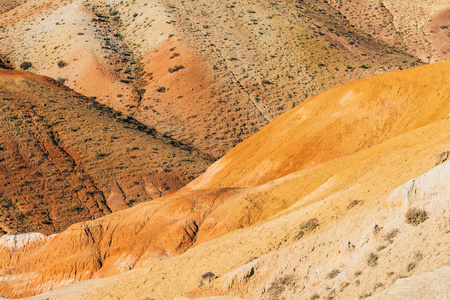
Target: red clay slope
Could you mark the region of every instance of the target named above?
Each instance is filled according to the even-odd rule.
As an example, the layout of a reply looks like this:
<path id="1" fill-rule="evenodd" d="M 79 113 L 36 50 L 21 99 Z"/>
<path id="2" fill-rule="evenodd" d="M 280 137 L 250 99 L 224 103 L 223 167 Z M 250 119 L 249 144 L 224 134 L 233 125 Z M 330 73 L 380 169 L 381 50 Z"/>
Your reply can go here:
<path id="1" fill-rule="evenodd" d="M 76 222 L 96 218 L 108 213 L 131 206 L 135 203 L 153 199 L 178 190 L 205 169 L 210 162 L 195 151 L 181 148 L 176 141 L 166 138 L 154 130 L 78 94 L 49 78 L 25 72 L 0 69 L 0 175 L 0 206 L 0 232 L 37 231 L 47 234 L 59 232 Z"/>

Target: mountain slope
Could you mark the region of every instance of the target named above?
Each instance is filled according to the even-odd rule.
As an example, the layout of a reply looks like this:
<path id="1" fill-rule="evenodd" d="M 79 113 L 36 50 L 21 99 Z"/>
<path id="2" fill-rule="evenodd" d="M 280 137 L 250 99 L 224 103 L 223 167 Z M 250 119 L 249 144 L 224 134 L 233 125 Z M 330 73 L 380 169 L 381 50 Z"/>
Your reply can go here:
<path id="1" fill-rule="evenodd" d="M 31 71 L 58 79 L 82 94 L 97 97 L 98 101 L 124 113 L 161 132 L 213 156 L 219 158 L 239 142 L 249 137 L 277 116 L 291 109 L 307 98 L 340 84 L 365 77 L 423 64 L 415 57 L 390 43 L 392 38 L 382 39 L 392 32 L 355 28 L 355 21 L 327 2 L 314 0 L 297 2 L 289 1 L 208 1 L 190 2 L 173 0 L 75 1 L 30 0 L 4 13 L 0 19 L 1 35 L 0 51 L 9 54 L 17 67 L 23 62 L 31 62 Z M 436 51 L 445 50 L 445 38 L 435 45 Z M 417 22 L 424 22 L 429 14 L 420 14 Z M 432 58 L 437 61 L 448 58 L 446 53 Z M 424 9 L 441 1 L 423 3 Z"/>
<path id="2" fill-rule="evenodd" d="M 293 110 L 279 117 L 251 138 L 240 144 L 212 166 L 203 175 L 175 194 L 91 221 L 72 225 L 68 230 L 51 237 L 16 236 L 6 235 L 2 237 L 2 275 L 1 295 L 12 297 L 26 296 L 50 290 L 71 282 L 92 278 L 97 280 L 83 282 L 41 297 L 76 299 L 115 297 L 127 299 L 151 298 L 168 299 L 185 294 L 189 297 L 229 294 L 250 298 L 269 298 L 275 295 L 308 297 L 315 292 L 328 295 L 334 287 L 337 297 L 347 298 L 380 291 L 392 284 L 391 276 L 407 276 L 433 270 L 448 264 L 448 200 L 445 196 L 449 164 L 445 163 L 450 145 L 449 132 L 449 61 L 361 80 L 338 87 L 312 98 Z M 410 208 L 424 209 L 429 213 L 423 224 L 409 225 L 403 214 Z M 422 234 L 429 243 L 418 249 L 410 245 Z M 412 197 L 410 180 L 440 165 L 419 179 L 412 181 L 412 191 L 423 191 Z M 362 274 L 360 279 L 353 278 L 359 270 Z"/>
<path id="3" fill-rule="evenodd" d="M 24 72 L 0 69 L 0 163 L 0 201 L 2 208 L 0 215 L 0 231 L 7 232 L 39 231 L 48 234 L 61 231 L 76 222 L 99 217 L 107 213 L 128 207 L 135 203 L 153 199 L 177 190 L 203 171 L 211 161 L 192 149 L 183 148 L 176 142 L 137 122 L 72 91 L 51 79 Z"/>
<path id="4" fill-rule="evenodd" d="M 329 3 L 343 15 L 358 29 L 382 40 L 398 49 L 402 49 L 426 62 L 434 62 L 449 59 L 450 41 L 448 34 L 448 28 L 450 21 L 450 7 L 447 0 L 423 0 L 412 3 L 408 1 L 396 1 L 386 0 L 380 1 L 366 0 L 364 1 L 330 0 Z"/>

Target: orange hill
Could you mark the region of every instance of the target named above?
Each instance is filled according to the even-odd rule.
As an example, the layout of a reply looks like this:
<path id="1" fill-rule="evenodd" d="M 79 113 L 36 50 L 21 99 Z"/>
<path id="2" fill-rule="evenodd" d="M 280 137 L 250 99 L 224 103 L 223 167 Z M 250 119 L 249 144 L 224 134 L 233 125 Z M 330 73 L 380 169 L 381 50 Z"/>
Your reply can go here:
<path id="1" fill-rule="evenodd" d="M 62 231 L 75 222 L 96 218 L 108 213 L 131 206 L 136 203 L 157 198 L 177 190 L 203 171 L 212 162 L 193 149 L 182 148 L 178 142 L 163 136 L 158 132 L 72 91 L 50 78 L 23 72 L 0 69 L 0 179 L 1 183 L 0 190 L 0 232 L 37 231 L 48 234 Z"/>
<path id="2" fill-rule="evenodd" d="M 286 295 L 290 297 L 309 297 L 313 292 L 330 293 L 330 287 L 343 298 L 353 298 L 365 292 L 379 291 L 393 284 L 390 275 L 403 276 L 409 262 L 408 276 L 417 273 L 431 271 L 449 262 L 445 242 L 438 242 L 448 227 L 440 212 L 448 201 L 443 198 L 433 204 L 430 199 L 399 199 L 393 190 L 446 160 L 445 153 L 450 147 L 450 108 L 449 61 L 435 64 L 370 78 L 343 85 L 316 96 L 276 119 L 262 130 L 236 147 L 207 170 L 203 175 L 175 194 L 91 221 L 75 224 L 56 236 L 24 235 L 2 237 L 0 295 L 10 297 L 30 296 L 81 280 L 119 275 L 75 284 L 48 294 L 50 298 L 81 299 L 100 299 L 106 295 L 126 299 L 146 298 L 168 299 L 185 294 L 190 297 L 231 294 L 253 299 Z M 428 221 L 418 227 L 404 223 L 404 211 L 412 206 L 425 207 L 430 213 Z M 418 253 L 410 243 L 418 239 L 421 233 L 432 242 Z M 200 280 L 204 286 L 197 289 Z"/>

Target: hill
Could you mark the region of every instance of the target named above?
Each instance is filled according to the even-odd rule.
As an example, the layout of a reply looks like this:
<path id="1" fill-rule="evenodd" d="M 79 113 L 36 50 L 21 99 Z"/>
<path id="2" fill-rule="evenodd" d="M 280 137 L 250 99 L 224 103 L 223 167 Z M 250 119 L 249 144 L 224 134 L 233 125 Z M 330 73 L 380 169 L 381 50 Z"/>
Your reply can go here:
<path id="1" fill-rule="evenodd" d="M 60 234 L 47 237 L 38 234 L 6 235 L 1 238 L 1 274 L 0 295 L 11 297 L 29 296 L 82 280 L 89 279 L 37 297 L 53 299 L 143 299 L 147 298 L 168 299 L 180 296 L 191 298 L 228 295 L 251 299 L 332 297 L 336 299 L 363 298 L 382 292 L 390 293 L 403 284 L 431 282 L 429 278 L 443 271 L 450 261 L 448 251 L 450 227 L 448 205 L 448 180 L 450 172 L 448 160 L 450 109 L 448 80 L 450 65 L 449 61 L 360 80 L 339 86 L 312 98 L 277 118 L 252 137 L 241 143 L 213 165 L 202 175 L 177 193 L 93 220 L 73 225 Z M 411 280 L 392 285 L 397 279 L 411 276 Z"/>
<path id="2" fill-rule="evenodd" d="M 101 217 L 105 214 L 128 207 L 140 202 L 157 198 L 177 190 L 201 173 L 212 162 L 206 156 L 177 142 L 138 122 L 77 93 L 50 78 L 36 75 L 26 72 L 0 69 L 0 179 L 0 232 L 5 233 L 36 231 L 49 234 L 62 231 L 75 222 Z"/>
<path id="3" fill-rule="evenodd" d="M 29 0 L 17 6 L 11 5 L 17 1 L 7 0 L 11 7 L 1 15 L 0 51 L 9 54 L 17 67 L 26 62 L 31 63 L 30 71 L 51 77 L 88 96 L 96 96 L 98 101 L 136 119 L 142 123 L 214 157 L 219 158 L 239 142 L 249 137 L 279 115 L 293 108 L 304 100 L 339 84 L 374 75 L 412 67 L 428 62 L 448 59 L 448 40 L 445 29 L 439 29 L 446 21 L 446 6 L 441 0 L 425 1 L 415 8 L 414 18 L 409 16 L 409 2 L 356 1 L 355 5 L 342 1 L 272 1 L 266 0 L 237 2 L 232 0 L 187 2 L 174 0 L 74 1 Z M 436 32 L 429 36 L 427 27 Z M 355 10 L 367 11 L 358 15 Z"/>

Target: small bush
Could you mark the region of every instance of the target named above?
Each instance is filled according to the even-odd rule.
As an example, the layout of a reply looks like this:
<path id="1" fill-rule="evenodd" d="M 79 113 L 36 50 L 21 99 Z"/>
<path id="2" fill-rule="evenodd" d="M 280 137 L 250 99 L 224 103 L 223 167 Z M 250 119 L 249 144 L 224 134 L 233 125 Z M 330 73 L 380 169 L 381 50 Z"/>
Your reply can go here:
<path id="1" fill-rule="evenodd" d="M 367 261 L 368 265 L 369 266 L 373 267 L 377 265 L 378 255 L 374 253 L 371 253 L 369 256 Z"/>
<path id="2" fill-rule="evenodd" d="M 347 210 L 352 208 L 358 205 L 359 204 L 363 203 L 365 201 L 359 200 L 353 200 L 348 204 L 347 209 Z"/>
<path id="3" fill-rule="evenodd" d="M 346 287 L 350 285 L 350 283 L 348 282 L 342 282 L 340 285 L 340 291 L 342 292 Z"/>
<path id="4" fill-rule="evenodd" d="M 61 60 L 57 62 L 57 64 L 59 68 L 63 68 L 67 66 L 67 63 L 65 61 Z"/>
<path id="5" fill-rule="evenodd" d="M 377 248 L 377 251 L 381 251 L 385 249 L 387 247 L 384 245 L 380 246 Z"/>
<path id="6" fill-rule="evenodd" d="M 310 297 L 310 300 L 320 299 L 319 298 L 321 297 L 316 293 L 314 294 Z"/>
<path id="7" fill-rule="evenodd" d="M 399 231 L 399 229 L 397 228 L 395 228 L 393 229 L 384 236 L 384 238 L 385 240 L 390 242 L 392 243 L 394 238 L 398 235 Z"/>
<path id="8" fill-rule="evenodd" d="M 57 81 L 62 84 L 64 85 L 66 83 L 67 79 L 68 78 L 58 78 Z"/>
<path id="9" fill-rule="evenodd" d="M 340 272 L 338 269 L 333 269 L 327 276 L 328 279 L 332 279 L 336 277 Z"/>
<path id="10" fill-rule="evenodd" d="M 184 66 L 180 65 L 177 65 L 173 67 L 168 69 L 169 73 L 173 73 L 179 70 L 184 69 Z"/>
<path id="11" fill-rule="evenodd" d="M 307 231 L 305 232 L 310 232 L 314 230 L 315 228 L 319 226 L 318 221 L 316 218 L 311 218 L 313 219 L 310 219 L 306 222 L 301 225 L 300 228 L 301 229 Z"/>
<path id="12" fill-rule="evenodd" d="M 374 291 L 384 286 L 385 285 L 380 282 L 377 282 L 374 287 L 373 289 Z"/>
<path id="13" fill-rule="evenodd" d="M 416 263 L 414 262 L 410 262 L 412 263 L 409 263 L 407 267 L 407 271 L 410 272 L 416 267 Z"/>
<path id="14" fill-rule="evenodd" d="M 206 285 L 212 282 L 215 278 L 215 274 L 211 272 L 207 272 L 202 275 L 202 278 L 199 285 L 200 286 Z"/>
<path id="15" fill-rule="evenodd" d="M 406 223 L 410 224 L 414 226 L 418 226 L 421 223 L 427 220 L 428 218 L 427 212 L 424 210 L 419 209 L 415 208 L 411 208 L 405 213 Z"/>
<path id="16" fill-rule="evenodd" d="M 202 275 L 202 279 L 210 278 L 212 277 L 213 279 L 215 275 L 213 274 L 215 273 L 210 272 L 208 272 Z"/>
<path id="17" fill-rule="evenodd" d="M 30 62 L 24 61 L 26 62 L 22 62 L 20 65 L 20 68 L 24 70 L 26 70 L 32 67 L 32 63 Z"/>
<path id="18" fill-rule="evenodd" d="M 275 279 L 271 284 L 267 291 L 268 295 L 272 296 L 271 299 L 278 299 L 280 295 L 284 292 L 287 287 L 291 287 L 295 286 L 294 274 L 288 274 L 283 276 L 282 276 Z"/>

